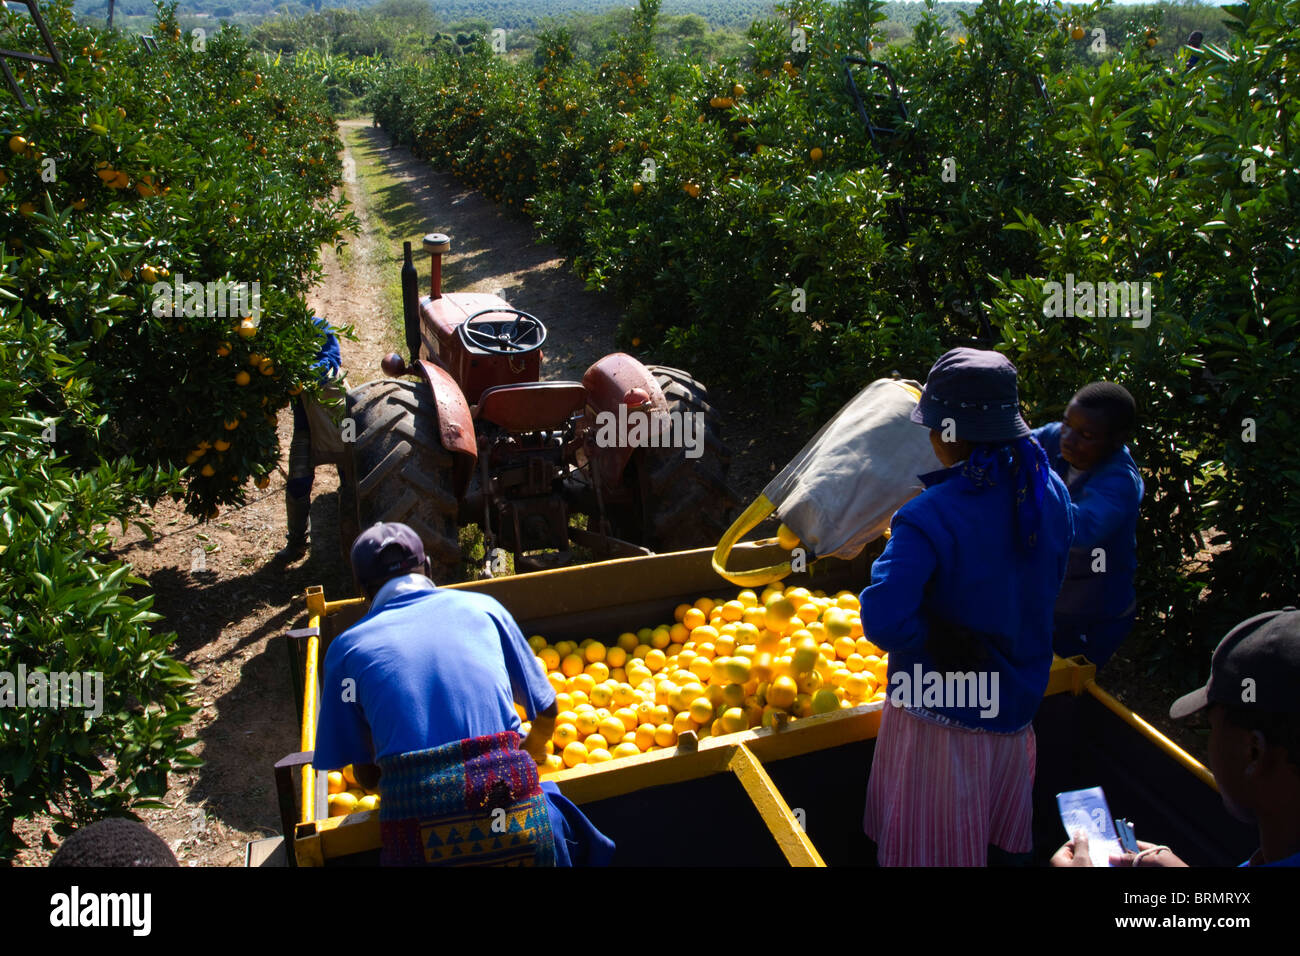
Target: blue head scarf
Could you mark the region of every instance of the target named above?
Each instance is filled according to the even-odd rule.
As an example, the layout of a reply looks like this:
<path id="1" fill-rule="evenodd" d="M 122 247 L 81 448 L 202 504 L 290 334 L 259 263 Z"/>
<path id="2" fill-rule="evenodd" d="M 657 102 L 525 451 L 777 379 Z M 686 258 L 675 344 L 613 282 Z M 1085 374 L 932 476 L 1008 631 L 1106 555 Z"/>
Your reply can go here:
<path id="1" fill-rule="evenodd" d="M 973 490 L 998 487 L 1010 488 L 1014 495 L 1018 542 L 1022 552 L 1035 549 L 1042 515 L 1042 507 L 1050 471 L 1050 467 L 1045 451 L 1032 435 L 1004 443 L 976 443 L 969 457 L 961 467 L 961 479 Z"/>

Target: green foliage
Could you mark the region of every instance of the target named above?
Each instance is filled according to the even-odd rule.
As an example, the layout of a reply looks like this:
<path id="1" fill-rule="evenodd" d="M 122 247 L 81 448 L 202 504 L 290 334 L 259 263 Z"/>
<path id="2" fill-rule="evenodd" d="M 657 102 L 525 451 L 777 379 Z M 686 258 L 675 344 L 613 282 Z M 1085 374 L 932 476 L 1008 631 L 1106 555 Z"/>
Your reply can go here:
<path id="1" fill-rule="evenodd" d="M 48 438 L 60 420 L 47 414 L 37 383 L 56 383 L 92 435 L 108 423 L 95 402 L 85 353 L 56 354 L 49 348 L 61 331 L 21 303 L 15 277 L 0 274 L 0 361 L 6 370 L 0 398 L 0 681 L 19 681 L 21 673 L 79 674 L 90 697 L 76 698 L 77 707 L 20 707 L 15 686 L 0 687 L 15 695 L 0 707 L 0 860 L 9 859 L 20 844 L 13 832 L 14 819 L 51 811 L 62 833 L 102 816 L 154 805 L 166 792 L 168 771 L 197 765 L 181 732 L 197 709 L 190 705 L 190 674 L 166 653 L 176 635 L 150 629 L 152 597 L 135 598 L 131 593 L 142 581 L 130 575 L 130 565 L 102 557 L 110 542 L 105 525 L 180 482 L 177 472 L 138 467 L 126 459 L 78 469 L 54 454 Z M 100 675 L 98 698 L 93 683 L 83 682 L 90 674 Z"/>
<path id="2" fill-rule="evenodd" d="M 57 329 L 50 348 L 85 358 L 84 373 L 108 424 L 93 434 L 69 409 L 57 383 L 38 383 L 36 391 L 51 415 L 62 416 L 56 447 L 80 468 L 128 455 L 140 464 L 191 465 L 184 478 L 188 509 L 199 516 L 244 499 L 246 479 L 267 473 L 279 460 L 274 411 L 288 403 L 292 389 L 315 382 L 311 369 L 319 342 L 303 297 L 319 277 L 318 246 L 340 240 L 342 201 L 330 198 L 342 175 L 333 123 L 319 90 L 289 70 L 258 66 L 237 31 L 224 31 L 207 40 L 205 50 L 181 39 L 171 10 L 160 10 L 158 53 L 75 26 L 64 5 L 48 11 L 60 47 L 72 51 L 65 74 L 36 66 L 23 82 L 41 109 L 24 113 L 10 96 L 0 100 L 0 126 L 8 143 L 0 157 L 0 228 L 16 258 L 5 266 L 22 304 Z M 174 295 L 180 281 L 242 283 L 260 290 L 261 315 L 251 338 L 240 337 L 237 300 L 199 302 L 192 294 Z M 6 12 L 19 44 L 37 45 L 29 18 Z M 171 315 L 160 301 L 170 292 L 177 301 Z M 263 368 L 249 364 L 253 353 L 269 361 Z"/>
<path id="3" fill-rule="evenodd" d="M 158 803 L 170 772 L 198 764 L 182 731 L 193 715 L 190 672 L 167 654 L 176 634 L 150 628 L 159 618 L 128 565 L 109 557 L 111 521 L 121 523 L 164 493 L 186 498 L 190 512 L 211 515 L 217 505 L 243 500 L 245 479 L 268 472 L 279 460 L 273 412 L 302 384 L 312 388 L 318 339 L 302 297 L 319 276 L 318 247 L 341 236 L 337 142 L 321 93 L 290 71 L 256 67 L 251 49 L 234 31 L 182 43 L 173 5 L 159 7 L 154 32 L 162 46 L 151 55 L 134 42 L 75 25 L 66 2 L 43 11 L 67 69 L 32 65 L 18 77 L 34 109 L 25 112 L 7 94 L 0 101 L 0 366 L 0 712 L 0 860 L 17 849 L 14 820 L 49 811 L 58 830 Z M 260 284 L 262 315 L 247 339 L 235 333 L 239 319 L 183 293 L 176 309 L 161 308 L 171 279 Z M 39 48 L 31 19 L 5 11 L 6 47 Z M 34 674 L 80 675 L 79 690 L 96 699 L 63 700 L 66 681 L 42 700 Z M 38 697 L 19 706 L 29 687 Z"/>
<path id="4" fill-rule="evenodd" d="M 1032 237 L 1037 263 L 1027 278 L 1002 282 L 1003 294 L 995 303 L 1005 345 L 1044 411 L 1056 412 L 1083 376 L 1121 381 L 1135 394 L 1142 418 L 1134 445 L 1148 483 L 1139 555 L 1144 613 L 1151 629 L 1164 632 L 1155 654 L 1188 646 L 1182 635 L 1200 632 L 1207 642 L 1248 613 L 1295 601 L 1299 553 L 1300 506 L 1294 493 L 1300 474 L 1290 384 L 1297 372 L 1296 342 L 1300 264 L 1296 256 L 1296 209 L 1300 199 L 1299 42 L 1292 27 L 1300 5 L 1254 2 L 1231 9 L 1232 47 L 1209 46 L 1196 67 L 1153 55 L 1139 40 L 1112 63 L 1068 76 L 1062 99 L 1070 124 L 1062 135 L 1074 173 L 1062 187 L 1064 200 L 1052 219 L 1028 216 L 1007 226 Z M 1062 281 L 1067 271 L 1085 280 L 1151 282 L 1154 306 L 1147 328 L 1138 320 L 1044 317 L 1044 281 Z M 1184 562 L 1199 551 L 1204 530 L 1213 528 L 1211 543 L 1229 545 L 1193 574 Z"/>

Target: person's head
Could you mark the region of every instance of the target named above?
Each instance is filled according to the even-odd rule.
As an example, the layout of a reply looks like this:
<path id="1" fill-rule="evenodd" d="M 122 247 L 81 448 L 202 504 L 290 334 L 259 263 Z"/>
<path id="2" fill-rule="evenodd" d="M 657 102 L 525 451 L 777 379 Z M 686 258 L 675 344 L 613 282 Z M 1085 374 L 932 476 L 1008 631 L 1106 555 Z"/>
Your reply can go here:
<path id="1" fill-rule="evenodd" d="M 166 842 L 142 823 L 124 818 L 108 818 L 77 830 L 63 842 L 50 861 L 49 867 L 174 867 L 180 866 Z"/>
<path id="2" fill-rule="evenodd" d="M 1136 420 L 1136 406 L 1131 394 L 1120 385 L 1106 382 L 1094 382 L 1085 386 L 1074 395 L 1065 411 L 1060 437 L 1061 456 L 1068 463 L 1081 471 L 1088 471 L 1123 447 L 1131 434 Z"/>
<path id="3" fill-rule="evenodd" d="M 1179 719 L 1203 712 L 1210 722 L 1209 762 L 1226 808 L 1237 818 L 1252 823 L 1261 815 L 1276 811 L 1300 797 L 1300 611 L 1288 609 L 1255 616 L 1234 627 L 1213 652 L 1210 677 L 1205 686 L 1175 701 L 1170 710 L 1171 718 Z"/>
<path id="4" fill-rule="evenodd" d="M 911 414 L 911 420 L 928 428 L 936 455 L 946 467 L 968 458 L 974 445 L 987 443 L 1000 444 L 1026 437 L 1031 431 L 1020 415 L 1016 368 L 1002 353 L 958 347 L 942 355 L 930 370 L 920 401 Z"/>
<path id="5" fill-rule="evenodd" d="M 402 523 L 386 523 L 380 522 L 363 531 L 353 543 L 351 551 L 351 565 L 357 582 L 368 599 L 372 599 L 386 582 L 393 578 L 416 572 L 431 576 L 431 566 L 425 554 L 422 542 L 413 529 Z"/>

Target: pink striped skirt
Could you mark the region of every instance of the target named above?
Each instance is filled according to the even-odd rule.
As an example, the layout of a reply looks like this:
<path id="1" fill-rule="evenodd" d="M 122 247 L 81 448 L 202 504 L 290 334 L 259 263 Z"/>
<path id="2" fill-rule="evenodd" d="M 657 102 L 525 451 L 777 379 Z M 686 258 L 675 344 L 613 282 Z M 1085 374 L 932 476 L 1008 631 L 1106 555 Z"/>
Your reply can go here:
<path id="1" fill-rule="evenodd" d="M 1032 789 L 1036 766 L 1036 740 L 1031 726 L 1012 735 L 977 732 L 939 724 L 888 704 L 884 707 L 867 790 L 863 831 L 878 844 L 878 861 L 881 866 L 985 866 L 990 843 L 1009 853 L 1026 853 L 1032 849 Z"/>

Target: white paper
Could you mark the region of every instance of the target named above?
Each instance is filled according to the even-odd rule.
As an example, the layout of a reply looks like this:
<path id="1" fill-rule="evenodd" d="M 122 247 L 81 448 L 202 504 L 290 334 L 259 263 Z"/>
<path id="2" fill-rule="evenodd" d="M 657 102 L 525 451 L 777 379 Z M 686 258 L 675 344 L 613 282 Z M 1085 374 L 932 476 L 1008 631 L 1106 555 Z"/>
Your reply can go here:
<path id="1" fill-rule="evenodd" d="M 1095 867 L 1110 867 L 1109 857 L 1123 852 L 1104 793 L 1100 787 L 1095 787 L 1060 793 L 1057 796 L 1058 808 L 1069 839 L 1074 839 L 1076 831 L 1083 830 L 1088 837 L 1090 858 Z"/>

